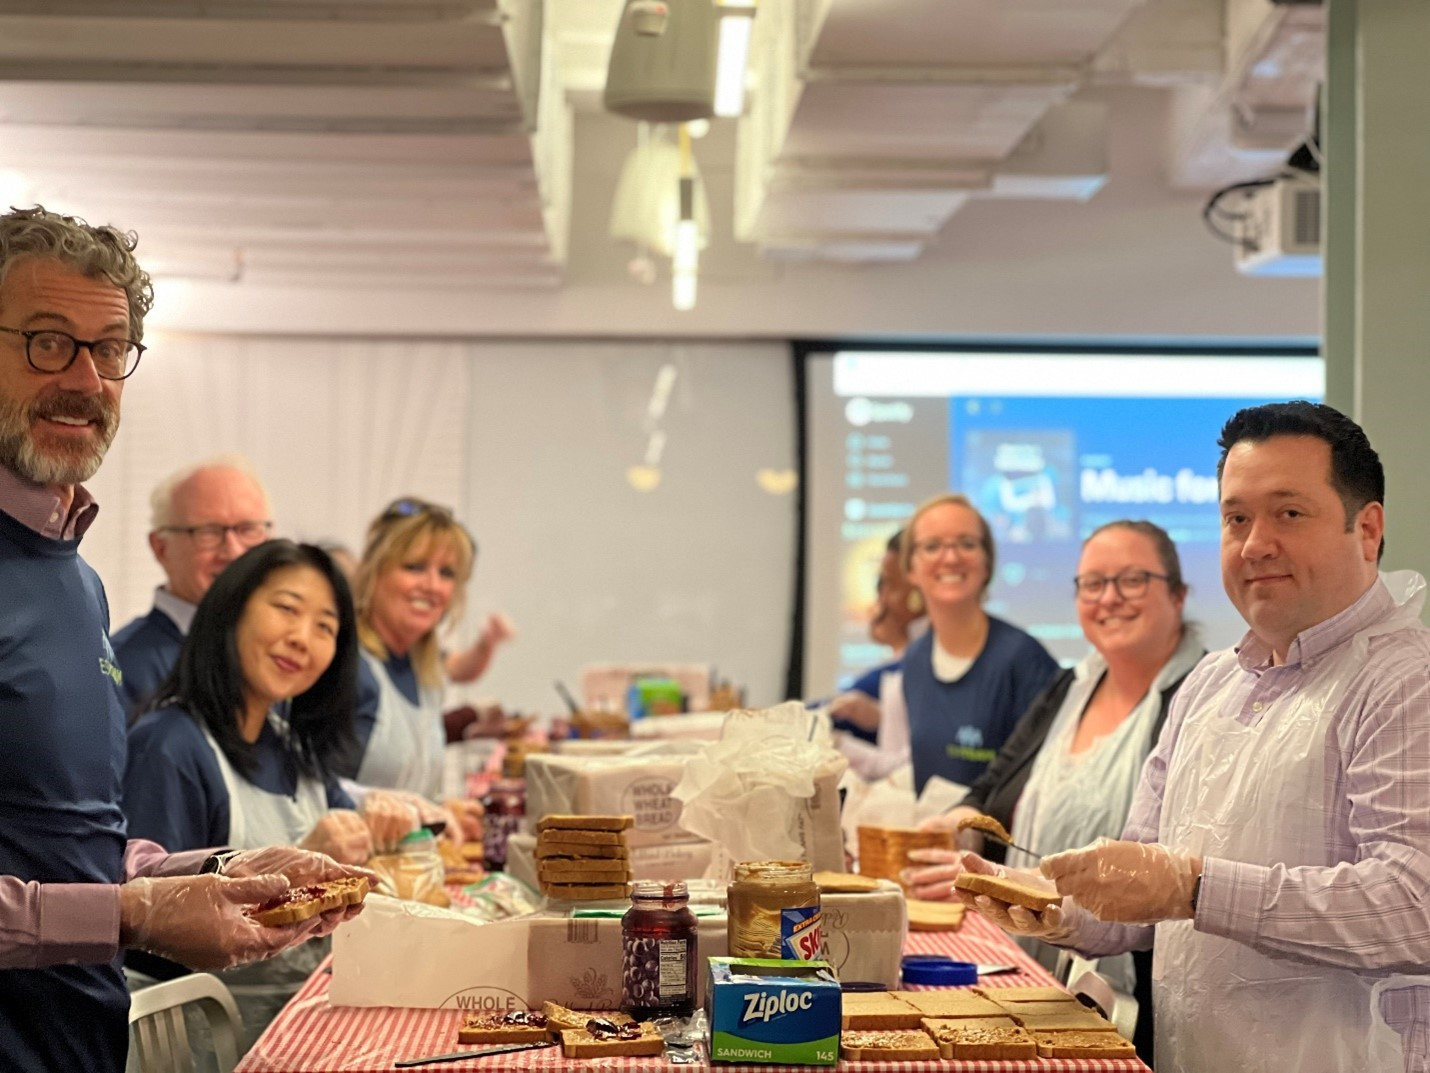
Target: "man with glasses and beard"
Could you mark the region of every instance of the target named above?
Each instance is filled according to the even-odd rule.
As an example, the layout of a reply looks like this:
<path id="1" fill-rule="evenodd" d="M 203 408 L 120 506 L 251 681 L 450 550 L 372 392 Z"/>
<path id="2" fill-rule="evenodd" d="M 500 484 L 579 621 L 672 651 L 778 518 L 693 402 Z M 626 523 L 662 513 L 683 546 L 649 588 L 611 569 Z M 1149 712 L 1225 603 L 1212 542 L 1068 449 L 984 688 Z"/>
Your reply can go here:
<path id="1" fill-rule="evenodd" d="M 134 236 L 36 208 L 0 215 L 0 1068 L 118 1073 L 126 1066 L 128 994 L 117 958 L 122 947 L 148 950 L 196 968 L 217 968 L 264 958 L 337 926 L 346 913 L 338 910 L 303 924 L 268 929 L 252 920 L 244 910 L 279 896 L 289 887 L 357 873 L 317 854 L 284 847 L 220 855 L 202 851 L 171 855 L 153 843 L 127 840 L 118 797 L 126 760 L 124 714 L 103 586 L 77 550 L 99 507 L 81 484 L 95 474 L 118 427 L 123 386 L 142 356 L 143 319 L 153 301 L 150 280 L 133 258 Z"/>
<path id="2" fill-rule="evenodd" d="M 268 539 L 272 531 L 271 511 L 266 490 L 245 460 L 236 456 L 215 458 L 181 470 L 162 480 L 151 495 L 150 547 L 165 573 L 166 582 L 156 589 L 153 608 L 114 633 L 113 644 L 131 717 L 140 710 L 176 664 L 199 601 L 226 566 L 250 548 Z"/>

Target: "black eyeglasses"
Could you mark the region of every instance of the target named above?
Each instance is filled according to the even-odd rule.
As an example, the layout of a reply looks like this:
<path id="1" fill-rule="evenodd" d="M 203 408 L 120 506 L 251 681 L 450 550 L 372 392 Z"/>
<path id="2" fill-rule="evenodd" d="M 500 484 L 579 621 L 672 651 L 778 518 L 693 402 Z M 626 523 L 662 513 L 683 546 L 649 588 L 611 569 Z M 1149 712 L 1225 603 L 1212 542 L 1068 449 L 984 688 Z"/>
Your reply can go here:
<path id="1" fill-rule="evenodd" d="M 1080 575 L 1074 578 L 1075 591 L 1078 598 L 1086 602 L 1095 602 L 1101 598 L 1108 584 L 1112 584 L 1116 593 L 1124 599 L 1134 599 L 1143 595 L 1147 591 L 1151 578 L 1170 582 L 1170 576 L 1143 570 L 1125 570 L 1114 576 L 1107 576 L 1095 574 Z"/>
<path id="2" fill-rule="evenodd" d="M 103 379 L 118 381 L 126 378 L 134 372 L 146 347 L 134 341 L 119 337 L 96 340 L 81 340 L 65 332 L 51 329 L 35 330 L 21 330 L 0 326 L 0 331 L 23 337 L 26 342 L 26 354 L 28 362 L 37 371 L 55 374 L 63 372 L 72 365 L 81 347 L 89 349 L 97 375 Z"/>
<path id="3" fill-rule="evenodd" d="M 180 526 L 164 526 L 158 531 L 184 533 L 192 539 L 196 547 L 202 550 L 212 550 L 218 548 L 225 540 L 229 532 L 233 533 L 244 547 L 252 547 L 266 540 L 274 524 L 270 521 L 247 521 L 231 525 L 210 524 L 184 527 Z"/>

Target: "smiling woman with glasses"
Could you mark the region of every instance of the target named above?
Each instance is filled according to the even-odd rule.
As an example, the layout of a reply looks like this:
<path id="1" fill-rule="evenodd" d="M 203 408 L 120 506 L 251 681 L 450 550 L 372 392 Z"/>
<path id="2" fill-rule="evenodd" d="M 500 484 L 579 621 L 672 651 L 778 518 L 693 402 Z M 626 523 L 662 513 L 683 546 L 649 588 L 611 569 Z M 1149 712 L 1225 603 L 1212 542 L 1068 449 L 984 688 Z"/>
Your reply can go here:
<path id="1" fill-rule="evenodd" d="M 392 501 L 370 525 L 354 582 L 361 656 L 355 750 L 340 760 L 339 772 L 362 785 L 406 790 L 434 799 L 440 794 L 446 733 L 441 719 L 445 680 L 473 681 L 484 671 L 495 649 L 512 635 L 510 624 L 499 614 L 489 618 L 475 644 L 444 656 L 439 634 L 460 622 L 467 585 L 475 566 L 476 542 L 448 508 L 416 497 L 405 497 Z"/>
<path id="2" fill-rule="evenodd" d="M 1120 835 L 1146 757 L 1157 740 L 1176 690 L 1205 651 L 1196 630 L 1185 624 L 1182 615 L 1186 592 L 1176 548 L 1163 530 L 1148 521 L 1121 520 L 1104 525 L 1088 538 L 1081 551 L 1075 583 L 1077 617 L 1092 650 L 1076 667 L 1065 671 L 1032 703 L 991 765 L 955 810 L 927 822 L 926 827 L 955 829 L 960 821 L 980 814 L 994 817 L 1012 833 L 1012 842 L 1044 855 Z M 1136 1041 L 1145 1059 L 1151 1057 L 1150 954 L 1104 959 L 1098 969 L 1119 988 L 1140 998 Z M 911 872 L 917 898 L 945 898 L 965 863 L 945 854 L 933 866 Z M 1021 940 L 1049 968 L 1056 964 L 1057 950 L 1035 940 Z M 1038 859 L 1008 849 L 1007 864 L 1036 870 Z M 991 841 L 982 850 L 990 861 L 1003 861 L 1004 847 Z M 966 830 L 960 840 L 979 846 L 982 836 Z"/>
<path id="3" fill-rule="evenodd" d="M 1019 716 L 1057 671 L 1057 664 L 1041 644 L 1020 628 L 986 613 L 982 603 L 994 576 L 996 553 L 989 525 L 965 496 L 947 493 L 926 501 L 916 510 L 904 532 L 902 562 L 910 584 L 920 593 L 931 625 L 928 633 L 909 645 L 901 667 L 916 793 L 936 774 L 964 787 L 978 778 L 1010 734 Z"/>

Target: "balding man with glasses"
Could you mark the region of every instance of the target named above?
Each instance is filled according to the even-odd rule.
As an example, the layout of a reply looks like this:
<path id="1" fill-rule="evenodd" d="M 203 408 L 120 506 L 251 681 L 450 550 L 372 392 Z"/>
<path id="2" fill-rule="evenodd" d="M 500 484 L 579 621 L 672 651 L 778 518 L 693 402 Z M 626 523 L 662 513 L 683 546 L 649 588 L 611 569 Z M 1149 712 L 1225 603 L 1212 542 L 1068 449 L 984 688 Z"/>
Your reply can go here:
<path id="1" fill-rule="evenodd" d="M 113 643 L 132 720 L 175 666 L 199 601 L 223 569 L 246 551 L 272 535 L 271 508 L 267 492 L 245 459 L 228 455 L 190 466 L 166 477 L 151 493 L 151 529 L 148 542 L 167 579 L 156 589 L 153 608 L 115 633 Z"/>

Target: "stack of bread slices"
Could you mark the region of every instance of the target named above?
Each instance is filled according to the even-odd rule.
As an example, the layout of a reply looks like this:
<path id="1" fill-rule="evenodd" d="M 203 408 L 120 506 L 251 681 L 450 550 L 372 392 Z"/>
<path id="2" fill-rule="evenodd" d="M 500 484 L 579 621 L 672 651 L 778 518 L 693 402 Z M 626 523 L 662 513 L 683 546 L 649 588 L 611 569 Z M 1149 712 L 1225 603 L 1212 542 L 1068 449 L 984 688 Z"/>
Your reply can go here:
<path id="1" fill-rule="evenodd" d="M 540 890 L 547 898 L 578 901 L 626 898 L 631 874 L 626 831 L 634 824 L 631 816 L 589 816 L 549 814 L 538 821 L 535 853 Z"/>

